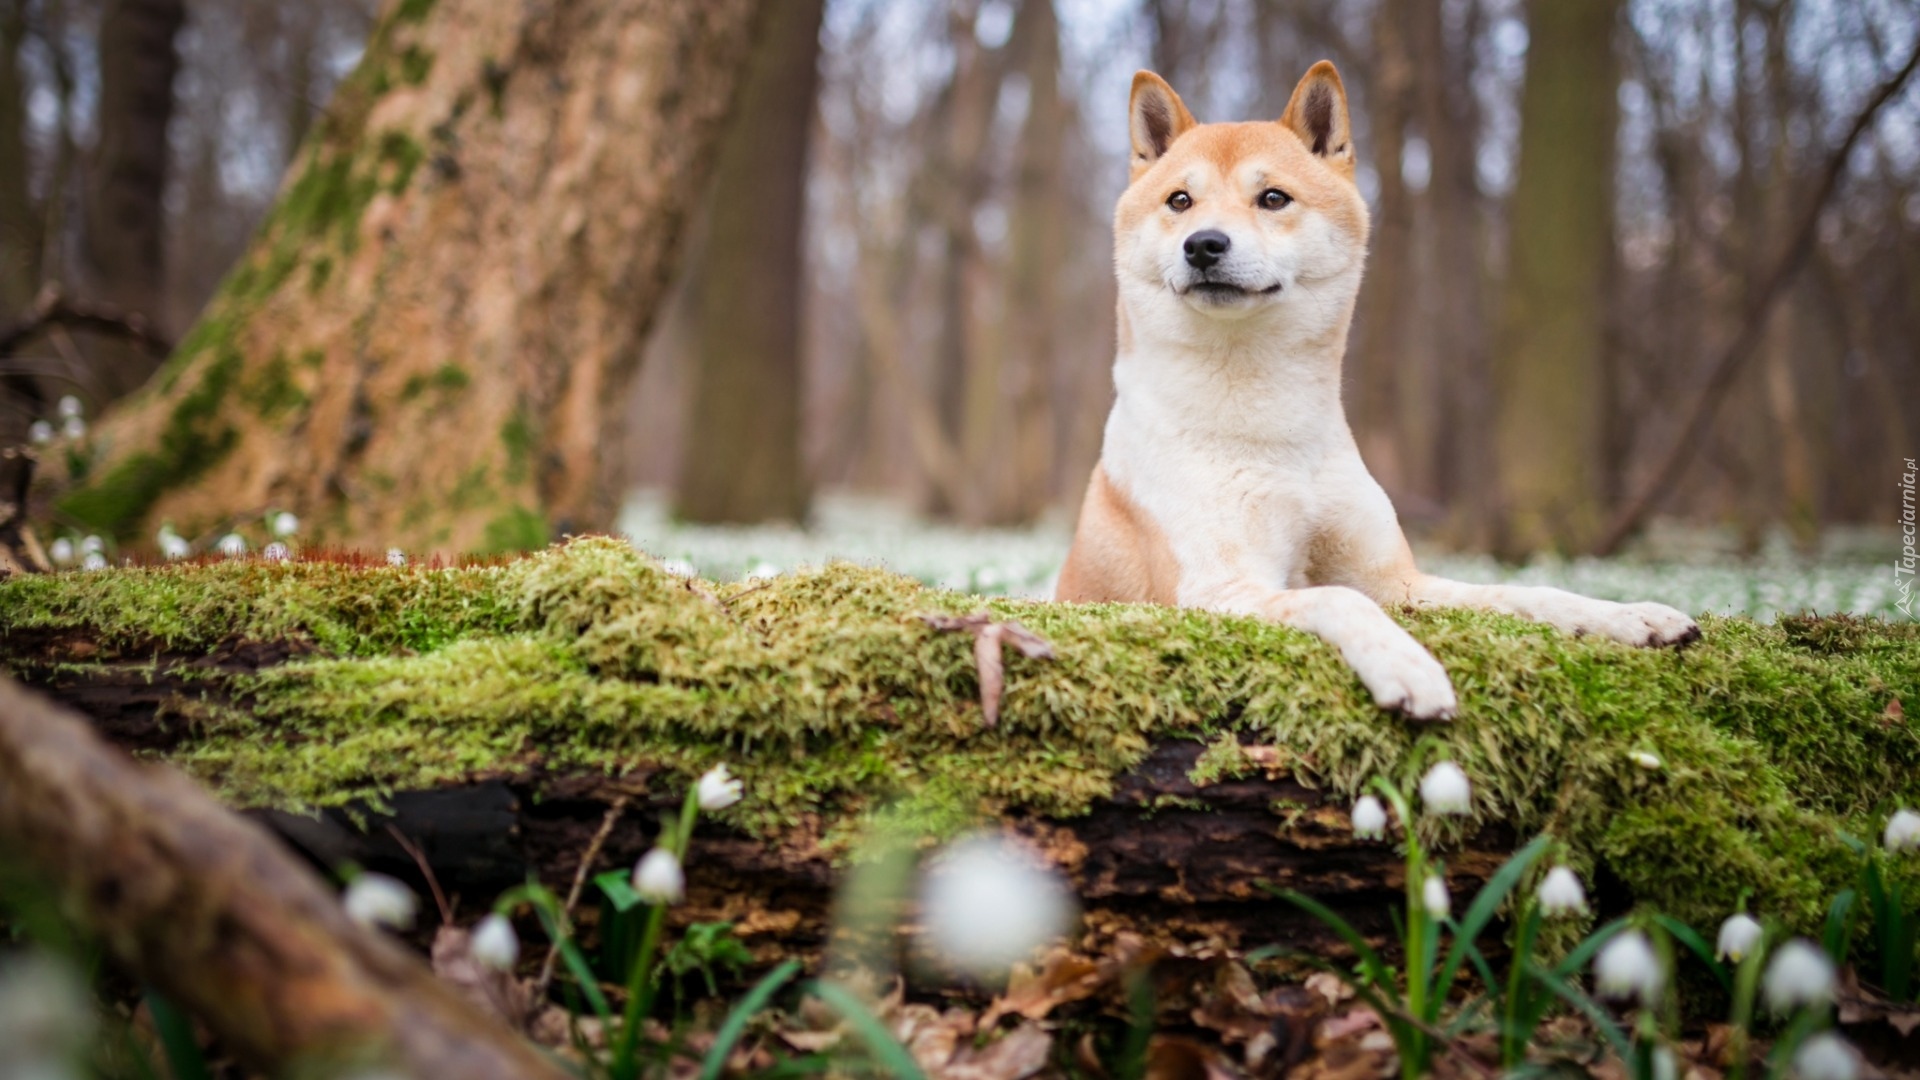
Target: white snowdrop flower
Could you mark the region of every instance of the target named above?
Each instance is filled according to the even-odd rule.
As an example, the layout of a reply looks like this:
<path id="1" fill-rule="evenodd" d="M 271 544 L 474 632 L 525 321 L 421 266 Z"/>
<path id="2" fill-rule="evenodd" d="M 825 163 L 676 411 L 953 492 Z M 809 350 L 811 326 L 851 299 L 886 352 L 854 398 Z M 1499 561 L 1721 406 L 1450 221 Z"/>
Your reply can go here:
<path id="1" fill-rule="evenodd" d="M 84 415 L 84 409 L 80 400 L 75 395 L 70 394 L 61 396 L 57 404 L 56 411 L 61 418 L 77 418 Z"/>
<path id="2" fill-rule="evenodd" d="M 685 578 L 693 578 L 698 576 L 698 571 L 694 564 L 684 559 L 670 559 L 661 561 L 661 570 L 668 575 Z"/>
<path id="3" fill-rule="evenodd" d="M 54 436 L 53 426 L 47 420 L 36 420 L 29 427 L 29 440 L 35 445 L 45 445 L 51 442 Z"/>
<path id="4" fill-rule="evenodd" d="M 104 540 L 97 535 L 91 534 L 82 539 L 79 549 L 82 553 L 104 553 Z"/>
<path id="5" fill-rule="evenodd" d="M 1675 1055 L 1671 1049 L 1665 1046 L 1659 1046 L 1654 1049 L 1651 1058 L 1651 1066 L 1652 1080 L 1678 1080 L 1679 1072 Z"/>
<path id="6" fill-rule="evenodd" d="M 1441 876 L 1436 874 L 1427 876 L 1422 889 L 1422 903 L 1429 915 L 1436 919 L 1446 919 L 1450 914 L 1450 896 L 1444 880 Z"/>
<path id="7" fill-rule="evenodd" d="M 520 944 L 509 920 L 496 912 L 481 920 L 474 929 L 470 937 L 471 956 L 481 965 L 497 971 L 511 971 L 519 958 Z"/>
<path id="8" fill-rule="evenodd" d="M 1383 839 L 1388 821 L 1385 808 L 1378 798 L 1370 794 L 1361 796 L 1355 803 L 1350 816 L 1355 836 L 1360 839 Z"/>
<path id="9" fill-rule="evenodd" d="M 1825 1031 L 1810 1035 L 1792 1057 L 1792 1073 L 1801 1080 L 1855 1080 L 1859 1075 L 1859 1065 L 1853 1049 L 1844 1038 L 1830 1031 Z"/>
<path id="10" fill-rule="evenodd" d="M 188 541 L 170 531 L 163 530 L 158 539 L 158 546 L 163 556 L 172 562 L 187 557 L 191 552 L 191 547 Z"/>
<path id="11" fill-rule="evenodd" d="M 705 811 L 718 811 L 739 802 L 742 798 L 743 786 L 740 780 L 732 777 L 726 765 L 722 763 L 709 770 L 699 778 L 697 789 L 698 806 Z"/>
<path id="12" fill-rule="evenodd" d="M 924 932 L 934 951 L 959 970 L 982 978 L 997 976 L 1041 946 L 1066 934 L 1075 918 L 1073 901 L 1059 874 L 1040 855 L 1025 844 L 1002 834 L 987 832 L 956 840 L 930 865 L 921 882 L 919 896 Z"/>
<path id="13" fill-rule="evenodd" d="M 1760 944 L 1764 929 L 1759 922 L 1742 911 L 1726 918 L 1719 931 L 1716 947 L 1716 956 L 1739 963 Z"/>
<path id="14" fill-rule="evenodd" d="M 90 552 L 85 555 L 81 568 L 88 571 L 102 570 L 109 566 L 105 557 L 101 552 Z"/>
<path id="15" fill-rule="evenodd" d="M 1660 960 L 1647 936 L 1639 930 L 1629 930 L 1614 937 L 1601 950 L 1594 962 L 1594 972 L 1599 991 L 1605 995 L 1617 998 L 1634 998 L 1649 1006 L 1657 1002 L 1664 988 L 1665 976 Z"/>
<path id="16" fill-rule="evenodd" d="M 61 428 L 61 435 L 68 440 L 79 440 L 85 437 L 87 430 L 86 422 L 81 417 L 67 417 L 63 422 Z"/>
<path id="17" fill-rule="evenodd" d="M 755 564 L 744 576 L 746 580 L 768 580 L 778 577 L 780 573 L 780 568 L 771 563 L 762 561 Z"/>
<path id="18" fill-rule="evenodd" d="M 292 536 L 298 532 L 300 525 L 298 517 L 290 512 L 279 512 L 271 517 L 271 530 L 275 536 L 283 538 Z"/>
<path id="19" fill-rule="evenodd" d="M 1770 1008 L 1779 1013 L 1786 1013 L 1800 1007 L 1822 1006 L 1831 1002 L 1835 994 L 1836 973 L 1831 961 L 1820 947 L 1803 938 L 1796 938 L 1782 945 L 1772 956 L 1763 975 L 1763 994 Z"/>
<path id="20" fill-rule="evenodd" d="M 1886 825 L 1883 840 L 1886 851 L 1895 854 L 1911 852 L 1920 853 L 1920 813 L 1902 807 L 1893 814 Z"/>
<path id="21" fill-rule="evenodd" d="M 1642 750 L 1636 750 L 1629 753 L 1628 757 L 1631 762 L 1643 769 L 1656 772 L 1664 767 L 1664 763 L 1660 757 L 1650 752 Z"/>
<path id="22" fill-rule="evenodd" d="M 1537 890 L 1536 898 L 1544 915 L 1554 917 L 1586 913 L 1588 909 L 1584 887 L 1576 874 L 1567 866 L 1555 866 L 1548 873 Z"/>
<path id="23" fill-rule="evenodd" d="M 217 549 L 224 557 L 233 558 L 246 554 L 248 548 L 245 540 L 238 533 L 228 533 L 217 542 Z"/>
<path id="24" fill-rule="evenodd" d="M 404 567 L 407 563 L 407 557 L 401 549 L 397 548 L 390 548 L 386 553 L 386 560 L 388 565 L 392 567 Z"/>
<path id="25" fill-rule="evenodd" d="M 412 891 L 397 879 L 378 873 L 362 873 L 351 882 L 345 891 L 344 904 L 348 918 L 366 928 L 387 927 L 397 929 L 409 929 L 414 924 L 418 903 Z"/>
<path id="26" fill-rule="evenodd" d="M 1420 782 L 1419 789 L 1424 808 L 1430 813 L 1448 815 L 1464 815 L 1470 811 L 1471 786 L 1467 776 L 1458 765 L 1450 761 L 1442 761 L 1430 768 Z"/>
<path id="27" fill-rule="evenodd" d="M 275 541 L 266 545 L 262 550 L 262 556 L 265 560 L 273 562 L 283 562 L 288 560 L 290 553 L 288 546 L 284 542 Z"/>
<path id="28" fill-rule="evenodd" d="M 678 859 L 671 850 L 656 846 L 639 860 L 633 873 L 632 884 L 635 891 L 648 902 L 654 904 L 673 904 L 683 899 L 685 888 L 684 872 Z"/>
<path id="29" fill-rule="evenodd" d="M 29 1076 L 55 1078 L 79 1077 L 69 1068 L 68 1059 L 81 1048 L 94 1026 L 94 1009 L 90 990 L 70 965 L 50 954 L 28 951 L 12 953 L 0 961 L 0 1075 L 23 1078 Z"/>
<path id="30" fill-rule="evenodd" d="M 54 539 L 49 546 L 49 556 L 55 564 L 63 567 L 69 565 L 74 561 L 75 553 L 75 546 L 69 538 L 62 537 Z"/>

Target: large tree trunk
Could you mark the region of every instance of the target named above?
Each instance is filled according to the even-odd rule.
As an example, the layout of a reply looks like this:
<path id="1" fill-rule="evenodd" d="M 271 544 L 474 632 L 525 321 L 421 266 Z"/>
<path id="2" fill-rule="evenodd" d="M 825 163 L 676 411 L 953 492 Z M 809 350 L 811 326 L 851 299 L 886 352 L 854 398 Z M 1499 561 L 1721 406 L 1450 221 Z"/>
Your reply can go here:
<path id="1" fill-rule="evenodd" d="M 805 519 L 809 502 L 809 483 L 801 446 L 803 253 L 802 246 L 808 151 L 817 85 L 818 43 L 825 0 L 781 0 L 768 14 L 716 165 L 706 249 L 698 283 L 698 348 L 692 371 L 692 403 L 675 501 L 677 512 L 689 520 L 714 523 Z"/>
<path id="2" fill-rule="evenodd" d="M 10 4 L 0 15 L 0 321 L 17 318 L 31 302 L 39 281 L 40 223 L 29 191 L 29 166 L 25 137 L 25 95 L 17 58 L 27 33 L 24 6 Z"/>
<path id="3" fill-rule="evenodd" d="M 301 514 L 309 541 L 447 551 L 512 549 L 543 544 L 552 533 L 610 527 L 617 505 L 607 446 L 647 328 L 676 263 L 683 220 L 703 182 L 751 42 L 755 0 L 599 0 L 557 5 L 500 4 L 489 0 L 394 0 L 378 24 L 364 57 L 302 149 L 270 219 L 164 371 L 99 434 L 104 457 L 59 501 L 62 512 L 92 527 L 131 537 L 169 519 L 187 536 L 222 528 L 278 506 Z"/>
<path id="4" fill-rule="evenodd" d="M 1369 130 L 1379 188 L 1372 233 L 1372 249 L 1360 319 L 1359 347 L 1355 351 L 1351 415 L 1355 437 L 1370 472 L 1391 495 L 1403 496 L 1409 488 L 1411 456 L 1402 424 L 1400 396 L 1409 379 L 1408 333 L 1415 313 L 1412 301 L 1413 205 L 1401 167 L 1412 110 L 1413 68 L 1408 39 L 1412 4 L 1407 0 L 1383 0 L 1373 23 L 1376 65 L 1370 91 L 1372 123 Z"/>
<path id="5" fill-rule="evenodd" d="M 1059 90 L 1060 60 L 1059 24 L 1052 0 L 1024 0 L 1013 27 L 1012 46 L 1029 90 L 1028 108 L 1019 147 L 1010 218 L 1001 341 L 1009 393 L 995 412 L 1011 424 L 1009 487 L 994 517 L 1019 524 L 1034 521 L 1045 510 L 1053 479 L 1050 467 L 1056 442 L 1050 387 L 1057 362 L 1055 332 L 1063 290 L 1057 286 L 1066 258 L 1068 210 L 1063 204 L 1062 161 L 1070 114 Z"/>
<path id="6" fill-rule="evenodd" d="M 1600 527 L 1608 286 L 1613 255 L 1612 181 L 1615 137 L 1617 62 L 1613 45 L 1620 0 L 1534 0 L 1528 5 L 1530 41 L 1522 102 L 1518 174 L 1509 217 L 1510 236 L 1502 343 L 1498 363 L 1498 447 L 1502 492 L 1500 545 L 1513 554 L 1543 549 L 1582 550 L 1592 543 Z"/>
<path id="7" fill-rule="evenodd" d="M 173 112 L 173 83 L 179 64 L 174 41 L 186 18 L 183 0 L 113 0 L 102 13 L 98 52 L 100 79 L 97 143 L 88 163 L 83 195 L 81 254 L 88 293 L 94 298 L 157 321 L 162 315 L 166 278 L 164 199 L 171 155 L 167 132 Z M 154 370 L 148 354 L 107 341 L 89 349 L 94 371 L 92 390 L 103 399 L 117 398 L 139 386 Z"/>

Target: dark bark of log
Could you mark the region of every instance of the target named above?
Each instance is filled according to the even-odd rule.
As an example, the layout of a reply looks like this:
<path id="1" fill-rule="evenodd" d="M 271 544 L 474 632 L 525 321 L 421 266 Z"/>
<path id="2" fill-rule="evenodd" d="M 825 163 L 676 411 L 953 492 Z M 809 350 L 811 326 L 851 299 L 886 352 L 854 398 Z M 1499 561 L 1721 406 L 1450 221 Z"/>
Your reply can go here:
<path id="1" fill-rule="evenodd" d="M 121 964 L 189 1009 L 248 1064 L 270 1071 L 361 1052 L 390 1060 L 411 1075 L 516 1078 L 562 1077 L 564 1072 L 495 1021 L 482 1016 L 396 942 L 352 925 L 333 891 L 257 825 L 238 818 L 172 770 L 137 764 L 90 733 L 82 718 L 32 695 L 10 680 L 0 680 L 0 852 L 11 868 L 47 888 L 61 910 L 106 945 Z"/>
<path id="2" fill-rule="evenodd" d="M 1344 951 L 1330 933 L 1262 886 L 1297 889 L 1321 900 L 1380 943 L 1392 935 L 1387 911 L 1404 895 L 1404 865 L 1392 845 L 1354 840 L 1345 807 L 1283 775 L 1267 775 L 1198 786 L 1188 776 L 1203 747 L 1193 741 L 1166 741 L 1083 816 L 1058 820 L 1010 810 L 1007 823 L 1035 840 L 1068 874 L 1092 925 L 1105 932 L 1134 929 L 1148 936 L 1253 948 L 1274 942 L 1333 953 Z M 392 796 L 384 809 L 359 804 L 310 816 L 267 811 L 253 813 L 321 867 L 353 863 L 425 885 L 394 831 L 422 850 L 444 889 L 472 913 L 531 873 L 563 895 L 579 869 L 578 861 L 615 799 L 630 801 L 599 853 L 593 871 L 629 866 L 652 845 L 661 812 L 677 808 L 683 792 L 658 788 L 642 769 L 619 776 L 536 771 Z M 689 900 L 671 912 L 674 923 L 730 920 L 762 959 L 816 952 L 826 935 L 838 869 L 812 829 L 755 839 L 709 823 L 701 825 L 688 856 Z M 165 722 L 173 701 L 207 692 L 207 671 L 244 671 L 284 661 L 289 650 L 264 643 L 239 644 L 210 656 L 171 656 L 155 646 L 155 665 L 97 665 L 85 672 L 36 664 L 33 658 L 84 658 L 87 641 L 15 634 L 0 638 L 0 651 L 31 684 L 88 715 L 105 737 L 129 748 L 163 752 L 189 743 L 186 725 Z M 1444 854 L 1456 895 L 1476 890 L 1515 846 L 1510 832 L 1494 826 Z"/>

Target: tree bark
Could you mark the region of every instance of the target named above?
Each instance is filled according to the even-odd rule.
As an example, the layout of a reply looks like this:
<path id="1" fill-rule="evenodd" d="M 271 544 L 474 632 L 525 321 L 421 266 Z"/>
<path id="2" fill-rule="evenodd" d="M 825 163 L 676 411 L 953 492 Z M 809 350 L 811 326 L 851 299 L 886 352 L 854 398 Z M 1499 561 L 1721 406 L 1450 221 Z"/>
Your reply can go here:
<path id="1" fill-rule="evenodd" d="M 698 345 L 691 372 L 692 401 L 675 500 L 678 515 L 694 522 L 727 523 L 804 520 L 809 506 L 809 482 L 801 442 L 804 268 L 802 245 L 809 145 L 817 87 L 818 45 L 825 0 L 783 0 L 770 8 L 715 166 L 707 242 L 697 290 L 699 310 Z"/>
<path id="2" fill-rule="evenodd" d="M 1376 60 L 1370 91 L 1372 122 L 1369 129 L 1379 190 L 1373 223 L 1370 265 L 1360 317 L 1360 347 L 1356 350 L 1352 415 L 1355 438 L 1370 472 L 1391 495 L 1400 496 L 1407 492 L 1411 458 L 1402 423 L 1400 394 L 1409 377 L 1408 333 L 1412 317 L 1413 207 L 1402 165 L 1411 113 L 1414 70 L 1408 40 L 1413 3 L 1408 0 L 1384 0 L 1374 15 L 1373 37 Z"/>
<path id="3" fill-rule="evenodd" d="M 1521 135 L 1517 176 L 1509 218 L 1510 236 L 1502 340 L 1497 369 L 1497 440 L 1502 491 L 1500 548 L 1515 554 L 1543 549 L 1586 550 L 1601 524 L 1601 470 L 1609 284 L 1613 254 L 1612 182 L 1615 136 L 1617 65 L 1614 43 L 1620 0 L 1534 0 L 1528 5 L 1530 41 L 1521 107 Z"/>
<path id="4" fill-rule="evenodd" d="M 270 219 L 160 376 L 98 432 L 103 456 L 58 502 L 70 519 L 129 538 L 168 520 L 188 535 L 254 519 L 271 506 L 300 514 L 307 542 L 450 552 L 538 547 L 556 532 L 610 528 L 618 505 L 610 445 L 645 333 L 674 269 L 691 192 L 702 191 L 761 6 L 753 0 L 597 0 L 559 5 L 498 4 L 488 0 L 393 0 L 377 25 L 364 57 L 300 152 Z"/>
<path id="5" fill-rule="evenodd" d="M 0 847 L 11 869 L 46 887 L 57 906 L 134 974 L 188 1008 L 219 1040 L 254 1067 L 284 1075 L 300 1067 L 372 1056 L 417 1077 L 558 1078 L 566 1074 L 494 1019 L 483 1016 L 395 941 L 350 923 L 335 893 L 258 825 L 238 819 L 183 777 L 164 768 L 139 765 L 95 737 L 83 720 L 0 678 Z"/>
<path id="6" fill-rule="evenodd" d="M 29 188 L 30 168 L 26 143 L 25 89 L 18 63 L 19 51 L 26 37 L 25 5 L 10 5 L 0 15 L 0 319 L 15 318 L 32 300 L 39 286 L 40 223 Z"/>
<path id="7" fill-rule="evenodd" d="M 173 114 L 173 81 L 180 65 L 174 41 L 186 18 L 183 0 L 113 0 L 102 13 L 98 50 L 100 76 L 97 143 L 88 160 L 82 196 L 81 258 L 87 291 L 106 303 L 159 321 L 164 305 L 166 274 L 164 201 L 171 157 L 167 131 Z M 91 388 L 101 401 L 117 398 L 139 386 L 155 368 L 150 356 L 106 342 L 88 350 L 94 368 Z"/>

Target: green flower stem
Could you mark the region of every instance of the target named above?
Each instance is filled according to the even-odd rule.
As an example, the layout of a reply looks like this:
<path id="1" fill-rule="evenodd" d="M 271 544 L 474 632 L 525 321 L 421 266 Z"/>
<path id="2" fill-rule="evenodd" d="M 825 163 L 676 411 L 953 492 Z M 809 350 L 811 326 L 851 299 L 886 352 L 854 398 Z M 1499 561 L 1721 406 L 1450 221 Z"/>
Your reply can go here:
<path id="1" fill-rule="evenodd" d="M 612 1061 L 612 1073 L 616 1080 L 633 1080 L 639 1074 L 636 1052 L 640 1031 L 645 1017 L 650 1014 L 658 982 L 654 976 L 668 903 L 651 903 L 640 945 L 629 971 L 626 1003 L 620 1036 Z M 699 809 L 696 790 L 688 791 L 678 820 L 663 828 L 661 838 L 680 864 L 684 875 L 685 856 Z"/>

